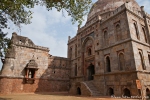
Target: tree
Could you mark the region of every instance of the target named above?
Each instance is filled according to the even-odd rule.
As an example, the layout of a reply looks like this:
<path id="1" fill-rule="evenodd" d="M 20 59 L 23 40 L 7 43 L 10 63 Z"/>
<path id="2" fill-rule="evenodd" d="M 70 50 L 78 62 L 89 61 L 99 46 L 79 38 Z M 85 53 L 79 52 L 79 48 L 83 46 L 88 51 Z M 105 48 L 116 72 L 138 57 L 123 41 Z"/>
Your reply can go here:
<path id="1" fill-rule="evenodd" d="M 0 29 L 0 57 L 4 57 L 4 55 L 7 51 L 9 49 L 7 49 L 10 45 L 10 39 L 5 36 L 8 34 L 4 34 Z"/>
<path id="2" fill-rule="evenodd" d="M 0 3 L 0 35 L 1 41 L 0 39 L 0 44 L 3 44 L 0 49 L 0 54 L 2 54 L 2 50 L 5 51 L 7 51 L 5 47 L 8 47 L 8 45 L 10 41 L 7 37 L 6 39 L 6 33 L 5 33 L 1 30 L 5 28 L 9 28 L 8 26 L 8 22 L 10 21 L 14 23 L 16 26 L 20 26 L 20 24 L 29 24 L 31 23 L 32 13 L 30 10 L 32 7 L 33 9 L 35 5 L 39 5 L 44 6 L 48 9 L 46 10 L 52 10 L 52 8 L 58 9 L 57 10 L 58 12 L 62 11 L 62 14 L 64 10 L 67 11 L 68 15 L 72 17 L 72 23 L 78 22 L 80 26 L 83 20 L 84 20 L 83 17 L 85 15 L 88 13 L 89 9 L 91 6 L 91 0 L 1 0 Z"/>

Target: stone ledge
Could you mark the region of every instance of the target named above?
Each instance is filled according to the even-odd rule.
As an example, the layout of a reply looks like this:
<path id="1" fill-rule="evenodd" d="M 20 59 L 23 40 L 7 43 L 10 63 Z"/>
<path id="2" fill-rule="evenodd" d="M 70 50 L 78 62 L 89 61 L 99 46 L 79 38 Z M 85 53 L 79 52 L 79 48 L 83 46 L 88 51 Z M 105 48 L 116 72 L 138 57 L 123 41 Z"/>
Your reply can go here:
<path id="1" fill-rule="evenodd" d="M 55 69 L 59 69 L 70 70 L 71 68 L 59 67 L 53 67 L 49 66 L 48 68 Z"/>
<path id="2" fill-rule="evenodd" d="M 145 46 L 150 47 L 150 45 L 146 43 L 143 43 L 140 41 L 135 40 L 131 38 L 127 38 L 129 39 L 126 39 L 122 41 L 107 47 L 96 50 L 94 51 L 96 52 L 108 49 L 116 46 L 124 43 L 131 42 L 133 41 L 134 42 L 141 44 Z"/>
<path id="3" fill-rule="evenodd" d="M 133 73 L 137 73 L 137 71 L 121 71 L 117 72 L 111 72 L 100 74 L 96 74 L 92 76 L 101 76 L 110 75 L 123 74 Z"/>
<path id="4" fill-rule="evenodd" d="M 30 48 L 37 49 L 49 52 L 49 48 L 38 46 L 28 45 L 16 43 L 13 45 L 20 46 Z"/>
<path id="5" fill-rule="evenodd" d="M 69 82 L 71 80 L 63 79 L 48 79 L 48 81 L 68 81 Z"/>
<path id="6" fill-rule="evenodd" d="M 136 71 L 139 73 L 150 74 L 150 71 L 142 70 L 144 71 Z"/>
<path id="7" fill-rule="evenodd" d="M 84 76 L 73 76 L 75 77 L 71 77 L 71 79 L 80 78 L 84 78 Z"/>
<path id="8" fill-rule="evenodd" d="M 34 78 L 34 80 L 42 80 L 55 81 L 71 81 L 67 79 L 54 79 L 50 78 L 52 79 L 46 78 Z M 27 78 L 21 77 L 17 77 L 5 76 L 0 76 L 0 79 L 6 78 L 7 79 L 25 79 Z"/>

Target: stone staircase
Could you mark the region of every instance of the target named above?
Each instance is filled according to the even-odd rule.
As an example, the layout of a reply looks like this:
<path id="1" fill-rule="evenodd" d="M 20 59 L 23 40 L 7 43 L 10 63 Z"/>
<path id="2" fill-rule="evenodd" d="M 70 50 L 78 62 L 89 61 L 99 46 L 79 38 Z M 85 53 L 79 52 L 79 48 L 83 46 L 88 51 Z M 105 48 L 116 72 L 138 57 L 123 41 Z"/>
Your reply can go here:
<path id="1" fill-rule="evenodd" d="M 103 94 L 101 94 L 99 90 L 98 92 L 98 90 L 94 84 L 93 85 L 93 81 L 87 81 L 83 82 L 83 83 L 91 93 L 91 96 L 101 96 Z"/>

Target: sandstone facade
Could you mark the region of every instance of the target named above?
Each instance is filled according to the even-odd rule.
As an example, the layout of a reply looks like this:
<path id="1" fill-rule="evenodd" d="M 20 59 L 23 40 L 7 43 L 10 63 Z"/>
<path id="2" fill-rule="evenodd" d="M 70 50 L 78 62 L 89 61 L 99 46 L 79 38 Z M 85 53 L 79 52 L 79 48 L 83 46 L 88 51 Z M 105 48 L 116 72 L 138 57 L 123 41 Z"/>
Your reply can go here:
<path id="1" fill-rule="evenodd" d="M 79 27 L 76 36 L 71 39 L 69 37 L 68 46 L 68 56 L 71 60 L 71 86 L 70 93 L 75 94 L 86 94 L 90 91 L 90 95 L 96 95 L 109 96 L 113 95 L 118 96 L 133 96 L 142 95 L 144 96 L 149 95 L 150 87 L 150 80 L 149 82 L 150 74 L 150 37 L 149 39 L 150 33 L 150 15 L 144 11 L 144 7 L 140 7 L 135 0 L 128 0 L 128 2 L 125 0 L 98 0 L 92 8 L 88 16 L 87 22 L 83 27 Z M 84 86 L 87 87 L 88 92 L 82 89 Z"/>
<path id="2" fill-rule="evenodd" d="M 150 29 L 150 15 L 144 11 L 144 7 L 140 7 L 135 0 L 98 0 L 93 7 L 92 7 L 88 16 L 86 24 L 82 28 L 78 27 L 77 33 L 75 37 L 71 38 L 69 36 L 68 45 L 68 58 L 57 57 L 49 55 L 49 49 L 44 47 L 36 46 L 31 40 L 26 37 L 20 36 L 13 32 L 12 41 L 12 47 L 6 56 L 4 64 L 1 72 L 0 81 L 0 93 L 28 92 L 41 92 L 64 91 L 68 91 L 72 94 L 100 96 L 109 96 L 113 95 L 118 96 L 129 96 L 127 97 L 136 96 L 141 96 L 145 97 L 150 95 Z"/>
<path id="3" fill-rule="evenodd" d="M 0 93 L 12 93 L 31 92 L 50 92 L 57 91 L 55 92 L 62 91 L 68 91 L 69 89 L 69 80 L 70 74 L 69 61 L 67 58 L 57 57 L 53 56 L 49 54 L 49 49 L 45 47 L 37 46 L 29 39 L 26 37 L 20 36 L 15 33 L 12 34 L 12 40 L 11 38 L 12 45 L 7 55 L 6 56 L 2 69 L 0 79 Z"/>

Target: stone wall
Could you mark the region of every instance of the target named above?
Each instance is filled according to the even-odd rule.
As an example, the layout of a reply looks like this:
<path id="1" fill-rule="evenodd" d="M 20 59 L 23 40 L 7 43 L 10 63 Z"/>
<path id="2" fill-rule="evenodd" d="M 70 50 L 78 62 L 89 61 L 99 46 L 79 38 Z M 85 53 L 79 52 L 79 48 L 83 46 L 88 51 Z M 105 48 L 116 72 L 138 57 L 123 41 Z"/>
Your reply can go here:
<path id="1" fill-rule="evenodd" d="M 150 51 L 149 46 L 150 41 L 149 37 L 150 27 L 149 15 L 143 9 L 143 7 L 140 8 L 134 0 L 134 4 L 136 4 L 136 7 L 133 7 L 129 4 L 132 2 L 125 3 L 119 7 L 113 9 L 99 10 L 102 8 L 98 7 L 104 3 L 97 3 L 97 7 L 93 7 L 92 10 L 96 9 L 95 11 L 91 11 L 92 15 L 88 19 L 86 23 L 82 28 L 78 27 L 77 35 L 72 39 L 68 40 L 68 53 L 73 57 L 71 60 L 71 68 L 72 76 L 71 80 L 72 86 L 78 82 L 89 81 L 85 78 L 87 77 L 85 73 L 89 70 L 86 69 L 88 63 L 94 63 L 94 67 L 95 71 L 94 80 L 92 80 L 96 87 L 101 91 L 102 91 L 103 95 L 109 95 L 109 88 L 113 89 L 115 95 L 120 96 L 124 94 L 124 89 L 129 89 L 131 96 L 141 95 L 140 92 L 145 94 L 146 88 L 149 88 L 149 76 L 148 74 L 150 70 L 149 66 L 150 58 L 148 55 L 150 55 Z M 87 55 L 87 50 L 88 46 L 86 46 L 90 40 L 92 40 L 92 56 Z M 146 66 L 146 70 L 142 70 L 142 66 L 140 62 L 141 62 L 139 54 L 139 50 L 142 51 L 142 58 L 144 61 L 144 66 Z M 138 90 L 136 81 L 141 80 L 142 87 L 141 91 Z M 107 57 L 109 57 L 110 63 L 110 67 L 111 71 L 107 71 L 107 66 L 108 64 L 106 60 Z M 78 70 L 77 71 L 77 76 L 74 75 L 75 69 L 75 63 L 77 63 Z M 77 43 L 77 57 L 75 57 L 75 46 Z M 124 55 L 123 56 L 123 63 L 121 66 L 122 61 L 120 58 L 120 54 Z M 69 53 L 69 48 L 72 48 L 72 53 Z M 98 2 L 104 2 L 99 0 Z M 109 4 L 110 2 L 105 1 Z M 134 25 L 135 22 L 135 27 Z"/>
<path id="2" fill-rule="evenodd" d="M 12 43 L 12 45 L 7 55 L 6 56 L 5 61 L 3 65 L 2 70 L 0 77 L 0 93 L 10 93 L 37 92 L 49 92 L 67 91 L 69 90 L 70 80 L 69 82 L 70 74 L 70 70 L 69 61 L 67 58 L 59 57 L 55 57 L 49 54 L 49 50 L 48 48 L 35 45 L 31 40 L 26 37 L 20 36 L 15 33 L 13 33 L 11 41 Z M 28 63 L 33 59 L 37 65 L 37 69 L 38 69 L 35 73 L 35 75 L 33 79 L 31 77 L 31 81 L 32 80 L 36 80 L 32 83 L 28 83 L 27 80 L 30 80 L 30 79 L 27 79 L 27 72 L 26 67 L 27 69 Z"/>
<path id="3" fill-rule="evenodd" d="M 40 79 L 35 79 L 35 80 L 34 84 L 26 84 L 24 83 L 24 79 L 22 78 L 2 78 L 1 76 L 0 81 L 0 94 L 4 94 L 19 93 L 30 93 L 28 92 L 32 93 L 49 92 L 59 92 L 57 91 L 61 92 L 68 91 L 69 87 L 67 86 L 69 86 L 69 82 L 67 81 L 56 80 Z"/>

